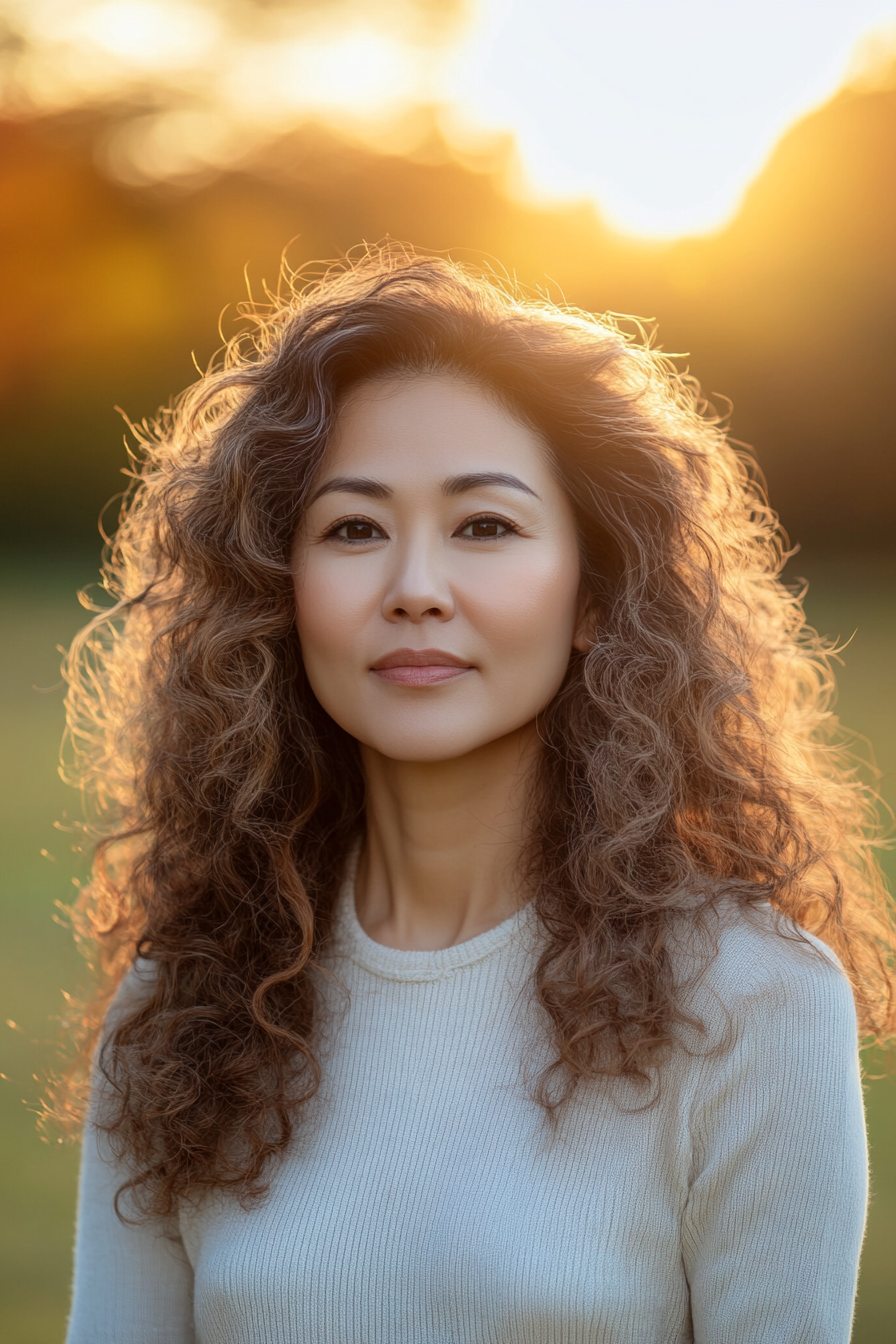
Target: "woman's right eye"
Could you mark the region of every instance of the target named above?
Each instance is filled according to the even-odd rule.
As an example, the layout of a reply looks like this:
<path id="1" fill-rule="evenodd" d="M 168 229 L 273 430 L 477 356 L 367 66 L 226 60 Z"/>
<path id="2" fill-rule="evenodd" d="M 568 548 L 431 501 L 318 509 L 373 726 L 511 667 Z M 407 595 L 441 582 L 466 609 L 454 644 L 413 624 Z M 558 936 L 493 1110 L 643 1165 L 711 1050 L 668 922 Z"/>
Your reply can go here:
<path id="1" fill-rule="evenodd" d="M 328 532 L 327 536 L 350 542 L 363 542 L 384 539 L 384 534 L 378 527 L 369 520 L 362 518 L 344 520 Z"/>

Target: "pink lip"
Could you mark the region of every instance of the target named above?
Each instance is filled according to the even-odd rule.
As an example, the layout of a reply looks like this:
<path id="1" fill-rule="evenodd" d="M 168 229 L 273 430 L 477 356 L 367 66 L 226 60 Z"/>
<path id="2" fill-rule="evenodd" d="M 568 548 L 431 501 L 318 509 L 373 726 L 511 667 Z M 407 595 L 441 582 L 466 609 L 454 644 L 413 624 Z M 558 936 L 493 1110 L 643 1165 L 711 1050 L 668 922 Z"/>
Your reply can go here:
<path id="1" fill-rule="evenodd" d="M 414 650 L 405 648 L 397 650 L 379 659 L 372 665 L 371 670 L 384 680 L 396 685 L 415 687 L 428 686 L 455 679 L 471 669 L 471 665 L 458 657 L 439 649 Z"/>

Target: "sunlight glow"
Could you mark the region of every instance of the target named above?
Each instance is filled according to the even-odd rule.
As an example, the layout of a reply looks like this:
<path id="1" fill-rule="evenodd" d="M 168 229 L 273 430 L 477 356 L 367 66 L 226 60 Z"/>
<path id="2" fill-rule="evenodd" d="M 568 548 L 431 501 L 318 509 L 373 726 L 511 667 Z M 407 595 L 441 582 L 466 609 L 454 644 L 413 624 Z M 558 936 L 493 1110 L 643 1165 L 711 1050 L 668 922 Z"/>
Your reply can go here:
<path id="1" fill-rule="evenodd" d="M 74 31 L 118 59 L 145 70 L 190 66 L 206 55 L 220 33 L 222 27 L 210 10 L 189 5 L 152 3 L 148 0 L 111 0 L 81 14 L 73 25 Z"/>
<path id="2" fill-rule="evenodd" d="M 623 232 L 658 237 L 713 230 L 734 214 L 744 190 L 789 124 L 833 94 L 849 71 L 855 44 L 867 29 L 896 21 L 896 0 L 682 0 L 551 0 L 481 0 L 478 21 L 445 76 L 446 98 L 473 124 L 514 132 L 529 190 L 548 198 L 591 197 L 608 220 Z"/>
<path id="3" fill-rule="evenodd" d="M 224 87 L 226 98 L 258 115 L 276 117 L 284 111 L 339 110 L 360 113 L 398 101 L 407 101 L 417 93 L 414 65 L 410 53 L 397 42 L 369 30 L 358 29 L 333 38 L 307 39 L 247 49 L 234 63 Z"/>
<path id="4" fill-rule="evenodd" d="M 250 145 L 240 133 L 240 128 L 221 116 L 204 109 L 179 109 L 128 119 L 100 147 L 100 162 L 118 180 L 133 186 L 180 178 L 204 179 L 219 169 L 237 163 Z"/>
<path id="5" fill-rule="evenodd" d="M 513 138 L 517 157 L 507 189 L 532 200 L 591 199 L 607 222 L 624 233 L 659 239 L 713 230 L 729 219 L 787 125 L 830 97 L 848 75 L 862 34 L 896 22 L 896 0 L 640 0 L 459 0 L 436 9 L 427 0 L 264 0 L 0 0 L 10 33 L 2 105 L 15 116 L 105 104 L 115 111 L 99 155 L 107 170 L 126 183 L 202 177 L 248 158 L 273 138 L 311 119 L 325 121 L 347 138 L 393 153 L 415 153 L 437 126 L 457 159 L 487 167 L 492 148 Z M 880 49 L 896 53 L 896 27 Z"/>

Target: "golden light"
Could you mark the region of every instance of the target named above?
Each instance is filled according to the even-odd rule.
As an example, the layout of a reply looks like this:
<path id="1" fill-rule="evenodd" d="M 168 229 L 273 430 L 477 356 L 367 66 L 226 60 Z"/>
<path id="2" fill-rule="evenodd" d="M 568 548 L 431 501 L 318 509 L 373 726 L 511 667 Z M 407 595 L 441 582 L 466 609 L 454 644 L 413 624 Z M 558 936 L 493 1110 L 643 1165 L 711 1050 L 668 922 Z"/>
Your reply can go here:
<path id="1" fill-rule="evenodd" d="M 284 112 L 343 111 L 359 113 L 410 100 L 418 91 L 412 54 L 402 43 L 369 29 L 356 29 L 343 34 L 250 46 L 236 56 L 221 83 L 224 104 L 261 120 L 279 121 Z"/>
<path id="2" fill-rule="evenodd" d="M 244 135 L 241 126 L 210 110 L 199 107 L 175 109 L 129 119 L 117 128 L 99 147 L 99 157 L 104 168 L 114 177 L 128 185 L 139 186 L 167 180 L 184 179 L 199 179 L 238 162 L 253 146 L 252 139 Z"/>
<path id="3" fill-rule="evenodd" d="M 71 26 L 72 36 L 94 45 L 114 58 L 137 70 L 152 71 L 162 68 L 167 70 L 189 68 L 206 58 L 223 30 L 220 21 L 210 8 L 184 4 L 153 3 L 149 0 L 110 0 L 76 15 Z"/>
<path id="4" fill-rule="evenodd" d="M 620 232 L 661 239 L 716 229 L 734 214 L 745 190 L 788 125 L 831 95 L 850 72 L 850 57 L 861 34 L 896 17 L 896 0 L 685 0 L 550 0 L 346 0 L 266 0 L 1 0 L 22 50 L 3 104 L 14 116 L 102 102 L 123 110 L 98 153 L 108 172 L 130 183 L 197 177 L 244 160 L 271 139 L 310 119 L 327 121 L 348 137 L 391 152 L 414 152 L 436 123 L 459 158 L 507 133 L 515 139 L 519 168 L 513 189 L 531 197 L 591 199 Z M 413 115 L 426 106 L 435 116 Z"/>
<path id="5" fill-rule="evenodd" d="M 895 0 L 700 0 L 550 0 L 480 0 L 475 22 L 446 75 L 445 95 L 472 123 L 514 133 L 531 190 L 551 199 L 589 197 L 597 202 L 604 217 L 624 233 L 661 238 L 714 230 L 736 212 L 743 194 L 788 126 L 832 95 L 850 74 L 856 44 L 867 30 L 896 22 Z"/>

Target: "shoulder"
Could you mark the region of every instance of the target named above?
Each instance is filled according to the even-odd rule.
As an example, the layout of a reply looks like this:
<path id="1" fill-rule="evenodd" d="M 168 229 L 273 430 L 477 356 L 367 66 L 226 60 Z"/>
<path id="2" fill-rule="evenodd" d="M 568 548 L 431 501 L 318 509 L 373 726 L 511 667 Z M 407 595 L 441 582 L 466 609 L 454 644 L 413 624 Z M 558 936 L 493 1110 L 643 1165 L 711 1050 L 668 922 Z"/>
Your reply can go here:
<path id="1" fill-rule="evenodd" d="M 116 1101 L 118 1091 L 117 1078 L 120 1059 L 115 1036 L 116 1030 L 153 998 L 157 977 L 157 965 L 149 960 L 137 957 L 127 970 L 109 1002 L 91 1062 L 91 1080 L 90 1101 L 86 1118 L 90 1126 L 108 1118 L 107 1106 Z M 101 1143 L 108 1159 L 106 1140 Z"/>
<path id="2" fill-rule="evenodd" d="M 820 1034 L 857 1048 L 857 1025 L 853 991 L 838 959 L 827 945 L 766 904 L 748 907 L 729 899 L 703 919 L 699 927 L 677 937 L 679 980 L 687 1010 L 695 1015 L 714 1036 L 721 1030 L 734 1031 L 737 1036 L 767 1033 L 788 1036 L 795 1045 L 797 1038 Z"/>
<path id="3" fill-rule="evenodd" d="M 153 997 L 158 976 L 158 968 L 155 962 L 138 956 L 125 973 L 112 998 L 106 1011 L 102 1035 L 106 1037 L 132 1014 L 147 1004 Z"/>

